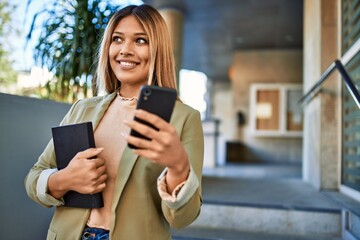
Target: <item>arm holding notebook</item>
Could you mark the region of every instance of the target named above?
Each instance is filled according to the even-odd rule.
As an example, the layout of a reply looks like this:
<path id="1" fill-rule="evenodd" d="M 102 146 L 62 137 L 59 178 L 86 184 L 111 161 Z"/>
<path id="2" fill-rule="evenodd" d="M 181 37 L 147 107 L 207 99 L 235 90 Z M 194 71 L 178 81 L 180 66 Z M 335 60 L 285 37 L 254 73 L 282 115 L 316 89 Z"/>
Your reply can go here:
<path id="1" fill-rule="evenodd" d="M 98 154 L 104 149 L 100 148 L 92 148 L 84 151 L 80 152 L 72 159 L 67 167 L 51 175 L 48 180 L 48 191 L 54 198 L 60 199 L 67 192 L 71 190 L 84 194 L 93 194 L 102 191 L 106 186 L 105 182 L 107 178 L 106 171 L 105 161 L 100 158 L 92 158 Z"/>

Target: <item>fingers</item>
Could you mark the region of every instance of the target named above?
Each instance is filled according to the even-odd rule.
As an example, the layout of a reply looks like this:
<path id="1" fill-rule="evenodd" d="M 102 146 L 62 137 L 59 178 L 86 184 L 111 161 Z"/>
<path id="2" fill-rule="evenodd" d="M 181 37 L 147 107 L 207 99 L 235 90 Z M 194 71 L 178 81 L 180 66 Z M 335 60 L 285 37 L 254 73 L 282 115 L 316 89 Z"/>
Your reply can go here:
<path id="1" fill-rule="evenodd" d="M 133 121 L 129 122 L 125 121 L 125 124 L 132 129 L 152 140 L 146 140 L 139 138 L 131 136 L 131 135 L 127 137 L 127 141 L 132 144 L 139 148 L 147 148 L 145 149 L 151 148 L 155 150 L 162 150 L 156 148 L 160 147 L 155 143 L 161 143 L 161 145 L 166 145 L 170 142 L 172 137 L 176 135 L 176 131 L 174 127 L 170 124 L 161 118 L 156 115 L 143 110 L 136 110 L 135 115 L 138 118 L 151 124 L 159 130 L 156 130 L 138 121 Z"/>
<path id="2" fill-rule="evenodd" d="M 95 191 L 94 191 L 89 194 L 94 194 L 100 192 L 104 190 L 106 186 L 106 183 L 105 182 L 99 185 L 98 186 Z"/>
<path id="3" fill-rule="evenodd" d="M 84 158 L 88 159 L 93 158 L 99 154 L 103 151 L 103 148 L 91 148 L 87 149 L 81 152 L 78 152 L 75 157 L 78 158 Z"/>
<path id="4" fill-rule="evenodd" d="M 135 112 L 135 116 L 151 124 L 157 128 L 157 129 L 166 131 L 166 128 L 167 130 L 169 124 L 164 120 L 155 114 L 153 114 L 144 110 L 138 109 Z"/>
<path id="5" fill-rule="evenodd" d="M 101 166 L 96 169 L 97 176 L 101 176 L 106 175 L 106 166 L 104 165 Z"/>
<path id="6" fill-rule="evenodd" d="M 103 159 L 99 158 L 92 160 L 86 160 L 84 161 L 88 164 L 82 164 L 82 168 L 77 170 L 78 174 L 71 175 L 74 182 L 74 190 L 84 194 L 93 194 L 101 191 L 105 189 L 106 185 L 106 182 L 108 178 L 106 170 L 106 165 L 104 164 L 98 167 L 95 167 L 95 165 L 90 163 L 101 161 L 102 163 Z"/>
<path id="7" fill-rule="evenodd" d="M 134 136 L 129 135 L 125 138 L 129 145 L 130 144 L 136 147 L 136 148 L 147 149 L 151 147 L 152 140 L 143 139 L 138 137 L 134 137 Z M 142 135 L 144 135 L 146 136 L 143 132 Z"/>
<path id="8" fill-rule="evenodd" d="M 95 157 L 103 151 L 103 148 L 90 148 L 81 152 L 78 152 L 74 158 L 79 159 L 90 159 L 93 161 L 90 163 L 95 164 L 96 169 L 97 168 L 105 164 L 105 160 L 100 158 L 97 158 Z"/>
<path id="9" fill-rule="evenodd" d="M 101 174 L 93 180 L 92 184 L 89 185 L 89 189 L 88 192 L 89 194 L 93 194 L 99 192 L 100 192 L 105 189 L 106 185 L 107 175 L 105 174 Z"/>
<path id="10" fill-rule="evenodd" d="M 81 193 L 88 194 L 93 194 L 102 191 L 106 186 L 106 182 L 108 177 L 106 168 L 105 159 L 97 157 L 103 150 L 103 148 L 91 148 L 76 154 L 69 164 L 65 169 L 68 174 L 71 178 L 71 183 L 69 187 L 70 189 Z"/>
<path id="11" fill-rule="evenodd" d="M 89 173 L 87 173 L 92 175 L 88 176 L 91 178 L 94 184 L 94 185 L 98 185 L 106 181 L 107 179 L 107 169 L 105 164 L 100 164 L 102 165 L 97 166 L 98 164 L 97 163 L 95 168 L 91 169 L 89 169 Z M 106 162 L 103 159 L 99 158 L 95 159 L 90 161 L 92 161 L 104 163 Z"/>

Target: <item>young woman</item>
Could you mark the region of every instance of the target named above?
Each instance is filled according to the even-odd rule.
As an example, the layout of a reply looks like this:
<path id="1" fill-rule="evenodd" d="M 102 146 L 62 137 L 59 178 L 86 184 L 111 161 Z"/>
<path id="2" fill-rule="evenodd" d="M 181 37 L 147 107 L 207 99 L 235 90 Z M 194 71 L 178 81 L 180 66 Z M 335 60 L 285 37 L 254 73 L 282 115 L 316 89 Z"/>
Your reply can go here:
<path id="1" fill-rule="evenodd" d="M 164 21 L 159 13 L 153 8 L 147 5 L 135 6 L 131 5 L 120 10 L 113 15 L 105 31 L 99 52 L 98 68 L 96 76 L 100 90 L 104 89 L 107 95 L 77 101 L 71 108 L 60 124 L 64 125 L 92 121 L 94 128 L 94 135 L 97 148 L 89 149 L 79 153 L 72 159 L 67 167 L 57 171 L 53 144 L 51 140 L 27 176 L 25 182 L 27 193 L 36 202 L 47 207 L 57 206 L 49 228 L 47 239 L 113 239 L 118 240 L 125 239 L 154 240 L 171 239 L 169 227 L 182 228 L 193 222 L 200 213 L 201 201 L 201 179 L 203 159 L 203 136 L 200 113 L 178 100 L 175 105 L 170 124 L 153 114 L 142 110 L 135 110 L 140 87 L 145 84 L 176 89 L 176 84 L 173 55 L 169 34 Z M 102 192 L 104 200 L 104 208 L 89 209 L 66 207 L 62 198 L 69 190 L 87 194 Z M 134 116 L 151 123 L 160 130 L 157 131 L 133 120 Z M 152 140 L 146 140 L 129 136 L 131 128 Z M 133 150 L 127 147 L 128 142 L 140 148 Z"/>

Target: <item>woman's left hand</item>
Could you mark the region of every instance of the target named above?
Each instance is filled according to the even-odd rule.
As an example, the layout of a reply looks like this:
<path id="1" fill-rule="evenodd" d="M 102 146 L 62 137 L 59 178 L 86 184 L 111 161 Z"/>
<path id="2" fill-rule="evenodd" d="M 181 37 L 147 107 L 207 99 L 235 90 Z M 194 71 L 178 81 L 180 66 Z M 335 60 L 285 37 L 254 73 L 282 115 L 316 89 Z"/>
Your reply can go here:
<path id="1" fill-rule="evenodd" d="M 143 110 L 136 110 L 134 115 L 138 118 L 150 123 L 158 129 L 158 131 L 137 121 L 125 122 L 130 128 L 152 140 L 149 140 L 139 138 L 129 135 L 127 138 L 127 142 L 137 147 L 139 149 L 134 149 L 134 153 L 149 159 L 153 162 L 160 165 L 165 166 L 168 168 L 166 179 L 169 193 L 180 183 L 187 179 L 190 167 L 188 156 L 178 135 L 175 128 L 172 125 L 156 115 Z"/>

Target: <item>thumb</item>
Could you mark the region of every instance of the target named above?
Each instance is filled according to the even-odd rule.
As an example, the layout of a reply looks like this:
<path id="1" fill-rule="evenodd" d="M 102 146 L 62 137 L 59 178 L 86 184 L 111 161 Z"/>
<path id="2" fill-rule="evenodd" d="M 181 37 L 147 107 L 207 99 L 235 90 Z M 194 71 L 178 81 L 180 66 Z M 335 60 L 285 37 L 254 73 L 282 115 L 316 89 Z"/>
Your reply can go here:
<path id="1" fill-rule="evenodd" d="M 95 157 L 97 155 L 102 152 L 104 148 L 91 148 L 87 149 L 83 151 L 77 153 L 76 156 L 78 158 L 85 158 L 87 159 Z"/>

